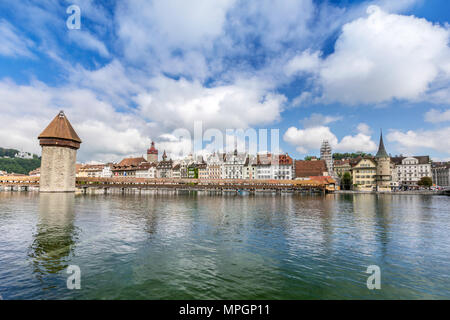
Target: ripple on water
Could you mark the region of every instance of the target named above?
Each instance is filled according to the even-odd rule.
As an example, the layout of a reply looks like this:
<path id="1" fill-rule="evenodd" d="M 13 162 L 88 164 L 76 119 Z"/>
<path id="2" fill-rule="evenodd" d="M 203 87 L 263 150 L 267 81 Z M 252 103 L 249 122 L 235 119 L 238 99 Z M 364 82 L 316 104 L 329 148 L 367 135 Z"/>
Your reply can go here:
<path id="1" fill-rule="evenodd" d="M 28 193 L 0 193 L 0 294 L 9 299 L 308 299 L 449 298 L 450 210 L 449 199 L 442 197 L 415 197 L 362 195 L 330 196 L 223 196 L 152 194 L 137 196 L 32 196 Z M 80 266 L 82 273 L 82 291 L 67 291 L 65 270 L 70 263 Z M 367 265 L 379 265 L 382 271 L 382 291 L 370 292 L 366 289 Z"/>

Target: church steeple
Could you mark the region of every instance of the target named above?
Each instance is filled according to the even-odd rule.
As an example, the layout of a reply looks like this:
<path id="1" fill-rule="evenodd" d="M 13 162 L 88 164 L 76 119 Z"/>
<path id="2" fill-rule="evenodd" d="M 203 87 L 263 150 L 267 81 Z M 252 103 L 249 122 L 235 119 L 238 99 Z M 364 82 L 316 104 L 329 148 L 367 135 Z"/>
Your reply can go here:
<path id="1" fill-rule="evenodd" d="M 388 158 L 389 156 L 386 151 L 385 148 L 383 141 L 382 130 L 380 134 L 380 139 L 378 151 L 376 155 L 376 158 Z"/>

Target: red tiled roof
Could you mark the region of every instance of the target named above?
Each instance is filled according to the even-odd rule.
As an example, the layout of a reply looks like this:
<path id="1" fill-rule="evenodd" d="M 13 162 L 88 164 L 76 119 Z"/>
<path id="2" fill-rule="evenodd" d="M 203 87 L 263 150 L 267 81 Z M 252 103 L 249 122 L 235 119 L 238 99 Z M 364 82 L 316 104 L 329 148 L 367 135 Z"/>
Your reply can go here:
<path id="1" fill-rule="evenodd" d="M 327 171 L 326 164 L 327 163 L 323 160 L 305 161 L 307 160 L 296 160 L 295 163 L 295 176 L 298 177 L 322 176 L 323 176 L 323 173 Z"/>

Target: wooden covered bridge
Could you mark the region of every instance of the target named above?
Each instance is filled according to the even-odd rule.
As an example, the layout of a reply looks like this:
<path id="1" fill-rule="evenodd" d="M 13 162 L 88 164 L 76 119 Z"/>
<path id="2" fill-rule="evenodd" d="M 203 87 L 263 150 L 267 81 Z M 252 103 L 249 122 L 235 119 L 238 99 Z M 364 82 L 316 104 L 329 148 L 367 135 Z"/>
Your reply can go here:
<path id="1" fill-rule="evenodd" d="M 334 191 L 335 181 L 331 178 L 304 180 L 251 180 L 229 179 L 212 180 L 190 179 L 181 179 L 159 178 L 154 179 L 119 177 L 108 178 L 80 177 L 76 177 L 76 188 L 86 193 L 90 189 L 104 190 L 105 193 L 112 189 L 119 189 L 123 191 L 130 190 L 151 190 L 155 189 L 176 190 L 207 190 L 220 192 L 245 190 L 250 192 L 263 191 L 290 191 L 294 192 L 299 191 L 303 191 L 320 192 L 324 193 Z M 39 187 L 39 177 L 23 176 L 5 176 L 0 178 L 0 186 L 5 189 L 26 190 L 30 187 Z"/>

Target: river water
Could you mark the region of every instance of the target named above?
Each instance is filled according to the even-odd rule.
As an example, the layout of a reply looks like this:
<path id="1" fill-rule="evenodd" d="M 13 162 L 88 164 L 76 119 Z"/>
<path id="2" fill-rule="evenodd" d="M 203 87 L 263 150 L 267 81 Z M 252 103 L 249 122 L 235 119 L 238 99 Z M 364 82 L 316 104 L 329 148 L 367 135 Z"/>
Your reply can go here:
<path id="1" fill-rule="evenodd" d="M 216 196 L 197 193 L 181 194 L 103 195 L 43 194 L 31 192 L 0 192 L 0 295 L 5 299 L 450 299 L 450 198 L 443 196 L 352 194 L 341 195 L 220 195 Z M 368 290 L 366 267 L 376 264 L 380 269 L 381 289 Z M 67 285 L 69 264 L 80 267 L 80 290 L 68 290 Z"/>

